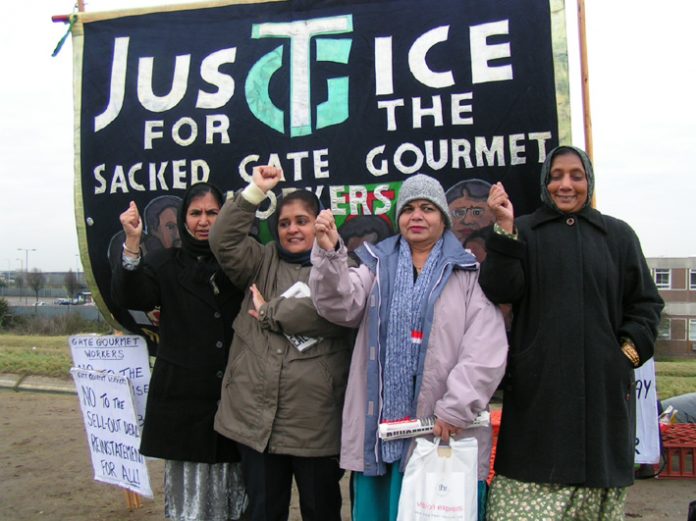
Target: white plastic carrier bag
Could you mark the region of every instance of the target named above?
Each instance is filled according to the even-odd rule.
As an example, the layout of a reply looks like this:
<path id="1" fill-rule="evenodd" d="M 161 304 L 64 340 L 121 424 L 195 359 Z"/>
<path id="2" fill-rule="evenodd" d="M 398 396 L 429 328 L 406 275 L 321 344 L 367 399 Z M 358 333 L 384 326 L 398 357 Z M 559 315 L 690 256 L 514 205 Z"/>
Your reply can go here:
<path id="1" fill-rule="evenodd" d="M 477 471 L 478 450 L 476 438 L 466 438 L 459 440 L 450 440 L 450 445 L 440 447 L 439 437 L 432 442 L 424 438 L 417 438 L 415 449 L 406 467 L 399 502 L 397 521 L 477 521 L 478 488 Z"/>

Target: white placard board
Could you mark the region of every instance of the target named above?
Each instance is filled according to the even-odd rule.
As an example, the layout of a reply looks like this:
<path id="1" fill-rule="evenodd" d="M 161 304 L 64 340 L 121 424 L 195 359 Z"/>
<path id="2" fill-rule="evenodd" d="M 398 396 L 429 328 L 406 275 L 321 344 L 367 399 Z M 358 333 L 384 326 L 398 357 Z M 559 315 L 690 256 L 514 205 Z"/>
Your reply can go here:
<path id="1" fill-rule="evenodd" d="M 131 386 L 127 378 L 117 374 L 73 368 L 71 372 L 75 383 L 83 415 L 84 423 L 94 471 L 94 480 L 117 485 L 147 497 L 153 498 L 145 457 L 140 454 L 140 429 L 137 423 Z"/>
<path id="2" fill-rule="evenodd" d="M 111 335 L 98 336 L 94 335 L 74 335 L 69 338 L 74 367 L 81 369 L 102 371 L 127 377 L 132 385 L 135 407 L 139 425 L 142 430 L 145 414 L 145 408 L 150 378 L 149 357 L 145 338 L 134 335 L 125 335 L 121 336 Z"/>
<path id="3" fill-rule="evenodd" d="M 636 463 L 654 464 L 658 463 L 660 458 L 659 435 L 655 370 L 654 359 L 650 358 L 640 368 L 635 369 L 636 391 L 636 425 L 635 458 Z"/>

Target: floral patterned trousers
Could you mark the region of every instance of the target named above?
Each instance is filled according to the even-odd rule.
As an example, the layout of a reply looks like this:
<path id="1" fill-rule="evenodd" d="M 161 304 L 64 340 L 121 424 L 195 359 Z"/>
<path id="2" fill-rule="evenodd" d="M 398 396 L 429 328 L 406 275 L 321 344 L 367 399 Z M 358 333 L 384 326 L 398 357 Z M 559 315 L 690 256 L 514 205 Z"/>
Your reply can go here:
<path id="1" fill-rule="evenodd" d="M 553 484 L 522 482 L 496 474 L 490 488 L 487 509 L 487 521 L 623 521 L 627 488 L 594 488 Z"/>

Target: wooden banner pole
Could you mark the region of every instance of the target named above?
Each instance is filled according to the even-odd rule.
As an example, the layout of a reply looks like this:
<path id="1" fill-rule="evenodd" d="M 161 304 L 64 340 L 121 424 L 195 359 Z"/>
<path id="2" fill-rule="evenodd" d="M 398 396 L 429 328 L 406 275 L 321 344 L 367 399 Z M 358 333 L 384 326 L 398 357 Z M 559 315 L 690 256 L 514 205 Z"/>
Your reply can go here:
<path id="1" fill-rule="evenodd" d="M 132 510 L 138 509 L 142 507 L 142 503 L 141 496 L 135 492 L 125 489 L 124 488 L 124 493 L 126 497 L 127 507 L 129 511 L 134 511 Z"/>
<path id="2" fill-rule="evenodd" d="M 593 158 L 593 149 L 592 122 L 590 106 L 589 75 L 589 70 L 587 52 L 586 19 L 585 0 L 577 0 L 579 40 L 581 76 L 582 86 L 583 120 L 584 128 L 585 150 L 591 161 Z"/>

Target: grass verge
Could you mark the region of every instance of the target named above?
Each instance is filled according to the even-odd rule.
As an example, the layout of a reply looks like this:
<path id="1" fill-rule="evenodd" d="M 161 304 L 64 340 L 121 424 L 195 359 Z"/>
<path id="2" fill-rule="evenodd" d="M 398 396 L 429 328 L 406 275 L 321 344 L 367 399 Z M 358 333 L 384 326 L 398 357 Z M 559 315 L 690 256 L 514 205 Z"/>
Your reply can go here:
<path id="1" fill-rule="evenodd" d="M 50 336 L 42 335 L 22 335 L 6 333 L 0 333 L 0 373 L 8 373 L 66 378 L 70 378 L 69 371 L 72 365 L 72 360 L 68 341 L 69 335 Z M 682 394 L 696 391 L 696 359 L 686 361 L 664 361 L 656 362 L 657 386 L 659 399 L 665 399 Z"/>
<path id="2" fill-rule="evenodd" d="M 0 373 L 10 373 L 22 375 L 33 375 L 70 379 L 69 371 L 72 365 L 72 360 L 67 336 L 47 336 L 4 334 L 0 334 Z"/>
<path id="3" fill-rule="evenodd" d="M 8 326 L 9 330 L 0 333 L 0 372 L 7 373 L 65 378 L 70 378 L 69 370 L 73 364 L 69 346 L 69 336 L 75 334 L 95 333 L 102 334 L 111 332 L 110 327 L 103 321 L 98 322 L 87 320 L 75 313 L 69 313 L 64 315 L 51 317 L 15 317 Z"/>
<path id="4" fill-rule="evenodd" d="M 671 397 L 696 391 L 696 360 L 688 360 L 684 361 L 658 361 L 655 363 L 657 380 L 657 391 L 659 399 L 666 399 Z"/>

